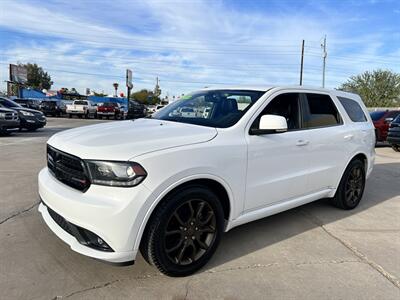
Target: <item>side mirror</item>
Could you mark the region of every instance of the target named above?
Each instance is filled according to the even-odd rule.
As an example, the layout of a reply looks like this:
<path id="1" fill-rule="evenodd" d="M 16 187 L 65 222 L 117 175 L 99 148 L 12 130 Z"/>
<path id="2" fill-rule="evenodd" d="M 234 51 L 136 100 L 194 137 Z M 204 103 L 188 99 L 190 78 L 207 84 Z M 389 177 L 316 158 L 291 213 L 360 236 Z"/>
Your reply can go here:
<path id="1" fill-rule="evenodd" d="M 260 121 L 258 130 L 257 128 L 253 128 L 250 130 L 250 134 L 253 135 L 258 135 L 271 134 L 282 133 L 287 131 L 287 123 L 285 118 L 281 116 L 275 115 L 262 115 Z"/>

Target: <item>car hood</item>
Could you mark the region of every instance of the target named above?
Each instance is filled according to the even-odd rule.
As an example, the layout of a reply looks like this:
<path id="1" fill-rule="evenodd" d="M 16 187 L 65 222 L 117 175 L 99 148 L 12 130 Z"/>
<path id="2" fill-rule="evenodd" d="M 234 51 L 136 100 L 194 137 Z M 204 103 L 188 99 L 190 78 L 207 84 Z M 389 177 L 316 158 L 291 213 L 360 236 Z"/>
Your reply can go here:
<path id="1" fill-rule="evenodd" d="M 37 110 L 31 109 L 24 107 L 12 107 L 14 108 L 10 108 L 17 111 L 25 111 L 33 113 L 41 113 L 41 112 Z"/>
<path id="2" fill-rule="evenodd" d="M 0 107 L 0 112 L 14 112 L 16 111 L 11 109 Z"/>
<path id="3" fill-rule="evenodd" d="M 214 128 L 174 122 L 151 119 L 135 119 L 137 120 L 118 121 L 82 127 L 68 130 L 55 134 L 49 139 L 48 144 L 60 150 L 77 156 L 83 159 L 114 160 L 128 160 L 143 154 L 174 147 L 206 142 L 214 138 L 217 134 L 217 130 Z"/>

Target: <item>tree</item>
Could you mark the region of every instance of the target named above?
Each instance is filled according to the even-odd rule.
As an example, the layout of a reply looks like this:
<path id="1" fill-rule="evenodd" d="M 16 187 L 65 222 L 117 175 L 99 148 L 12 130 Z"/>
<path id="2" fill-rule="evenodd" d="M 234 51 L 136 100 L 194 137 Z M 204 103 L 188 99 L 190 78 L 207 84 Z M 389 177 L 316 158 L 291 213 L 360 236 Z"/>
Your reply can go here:
<path id="1" fill-rule="evenodd" d="M 141 90 L 131 94 L 130 97 L 130 99 L 132 99 L 141 103 L 146 104 L 154 104 L 159 103 L 160 100 L 159 97 L 155 96 L 153 92 L 146 89 L 143 89 Z"/>
<path id="2" fill-rule="evenodd" d="M 367 71 L 359 75 L 350 77 L 348 81 L 342 84 L 338 89 L 359 94 L 367 107 L 387 107 L 399 105 L 400 101 L 400 74 L 387 70 L 378 69 L 371 72 Z"/>
<path id="3" fill-rule="evenodd" d="M 27 83 L 26 83 L 28 86 L 33 88 L 42 90 L 43 89 L 50 89 L 53 83 L 53 81 L 51 81 L 51 76 L 35 63 L 35 64 L 28 63 L 26 64 L 20 64 L 20 66 L 23 66 L 27 68 Z"/>

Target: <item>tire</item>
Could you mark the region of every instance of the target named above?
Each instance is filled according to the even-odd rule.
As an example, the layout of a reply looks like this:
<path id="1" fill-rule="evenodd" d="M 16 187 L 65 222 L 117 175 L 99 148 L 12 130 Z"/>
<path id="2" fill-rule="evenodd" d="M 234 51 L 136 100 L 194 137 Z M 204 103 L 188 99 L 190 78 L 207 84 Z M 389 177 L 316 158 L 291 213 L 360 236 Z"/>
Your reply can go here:
<path id="1" fill-rule="evenodd" d="M 159 271 L 169 276 L 178 277 L 190 275 L 194 273 L 204 266 L 210 259 L 216 250 L 223 232 L 224 222 L 224 213 L 220 202 L 217 196 L 210 190 L 205 187 L 198 185 L 192 185 L 174 192 L 166 198 L 159 207 L 157 207 L 149 221 L 142 239 L 140 250 L 146 261 L 157 267 Z"/>
<path id="2" fill-rule="evenodd" d="M 392 144 L 391 146 L 394 151 L 396 152 L 400 152 L 400 145 L 398 145 Z"/>
<path id="3" fill-rule="evenodd" d="M 365 166 L 363 162 L 359 159 L 355 159 L 349 163 L 343 175 L 338 188 L 335 195 L 331 200 L 332 204 L 337 207 L 342 209 L 349 210 L 353 209 L 357 207 L 362 198 L 365 187 L 366 176 L 365 175 Z"/>

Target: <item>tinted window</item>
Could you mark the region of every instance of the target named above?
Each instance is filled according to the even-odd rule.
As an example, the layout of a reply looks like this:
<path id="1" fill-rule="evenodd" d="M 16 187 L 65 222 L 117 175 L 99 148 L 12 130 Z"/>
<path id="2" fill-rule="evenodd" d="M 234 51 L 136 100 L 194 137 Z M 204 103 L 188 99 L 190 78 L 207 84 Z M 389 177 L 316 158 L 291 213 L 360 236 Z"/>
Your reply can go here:
<path id="1" fill-rule="evenodd" d="M 400 123 L 400 113 L 393 121 L 393 123 Z"/>
<path id="2" fill-rule="evenodd" d="M 78 101 L 74 101 L 74 105 L 88 105 L 88 102 L 87 101 L 83 101 L 77 100 Z"/>
<path id="3" fill-rule="evenodd" d="M 273 115 L 277 115 L 285 117 L 287 122 L 288 127 L 288 131 L 293 130 L 299 129 L 300 125 L 299 94 L 297 93 L 288 93 L 282 94 L 277 96 L 266 106 L 262 112 L 257 118 L 253 124 L 251 128 L 259 128 L 259 124 L 261 116 L 268 114 Z"/>
<path id="4" fill-rule="evenodd" d="M 376 121 L 382 118 L 385 114 L 385 112 L 383 111 L 374 111 L 376 112 L 371 112 L 370 115 L 372 120 L 375 121 Z"/>
<path id="5" fill-rule="evenodd" d="M 314 128 L 319 127 L 330 126 L 334 125 L 341 124 L 341 119 L 339 114 L 333 101 L 330 96 L 321 94 L 313 94 L 309 93 L 305 94 L 306 98 L 306 102 L 305 113 L 303 119 L 304 127 L 309 128 Z"/>
<path id="6" fill-rule="evenodd" d="M 19 104 L 11 100 L 4 98 L 0 98 L 0 104 L 4 106 L 5 107 L 9 108 L 18 107 L 22 107 Z"/>
<path id="7" fill-rule="evenodd" d="M 362 109 L 358 103 L 354 100 L 342 97 L 338 97 L 339 100 L 343 106 L 351 120 L 354 122 L 365 122 L 368 120 L 367 119 Z"/>
<path id="8" fill-rule="evenodd" d="M 392 112 L 388 112 L 388 114 L 384 117 L 387 118 L 393 118 L 398 117 L 396 116 L 400 114 L 400 111 L 390 111 Z"/>
<path id="9" fill-rule="evenodd" d="M 238 122 L 241 118 L 249 109 L 266 91 L 238 90 L 205 90 L 186 95 L 179 100 L 172 103 L 167 106 L 153 115 L 153 118 L 158 119 L 193 124 L 211 127 L 224 128 L 232 126 Z"/>

